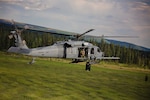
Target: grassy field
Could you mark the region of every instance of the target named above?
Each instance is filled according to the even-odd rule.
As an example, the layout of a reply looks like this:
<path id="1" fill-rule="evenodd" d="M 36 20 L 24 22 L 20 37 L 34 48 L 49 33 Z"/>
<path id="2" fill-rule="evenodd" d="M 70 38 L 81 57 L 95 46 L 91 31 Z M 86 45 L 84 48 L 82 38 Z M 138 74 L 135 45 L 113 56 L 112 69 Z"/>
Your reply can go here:
<path id="1" fill-rule="evenodd" d="M 0 100 L 150 100 L 150 70 L 145 70 L 134 68 L 129 68 L 123 67 L 117 63 L 117 65 L 113 64 L 105 64 L 105 63 L 93 65 L 90 72 L 84 71 L 85 67 L 84 63 L 78 64 L 69 64 L 69 61 L 60 59 L 51 59 L 37 58 L 35 63 L 31 65 L 27 64 L 31 58 L 26 56 L 16 55 L 0 52 Z M 149 79 L 146 83 L 145 78 L 146 73 L 149 77 Z"/>

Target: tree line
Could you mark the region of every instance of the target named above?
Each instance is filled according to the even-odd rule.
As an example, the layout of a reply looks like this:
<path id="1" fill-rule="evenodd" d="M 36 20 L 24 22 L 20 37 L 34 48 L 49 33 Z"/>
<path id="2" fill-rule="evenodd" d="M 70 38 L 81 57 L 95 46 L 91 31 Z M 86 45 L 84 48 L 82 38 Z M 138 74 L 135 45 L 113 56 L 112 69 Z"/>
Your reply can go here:
<path id="1" fill-rule="evenodd" d="M 134 49 L 129 47 L 130 48 L 128 48 L 118 45 L 111 44 L 105 43 L 103 39 L 102 39 L 101 43 L 97 45 L 102 49 L 100 50 L 105 51 L 105 55 L 108 56 L 115 56 L 120 57 L 119 63 L 131 64 L 135 64 L 139 66 L 145 68 L 149 68 L 150 70 L 150 65 L 149 67 L 150 61 L 150 52 L 141 51 L 137 50 Z"/>
<path id="2" fill-rule="evenodd" d="M 123 47 L 118 45 L 110 44 L 106 43 L 103 38 L 102 40 L 101 38 L 101 43 L 97 42 L 93 40 L 88 41 L 98 46 L 104 52 L 105 56 L 115 56 L 120 57 L 120 60 L 117 61 L 120 63 L 131 64 L 135 64 L 141 67 L 150 69 L 150 52 L 141 51 L 137 50 L 134 49 L 129 47 L 130 48 Z M 52 45 L 54 42 L 63 40 L 67 39 L 67 37 L 58 35 L 53 35 L 49 33 L 42 32 L 31 30 L 25 30 L 24 32 L 23 30 L 22 37 L 25 41 L 26 39 L 27 46 L 30 48 L 45 46 Z M 0 50 L 2 51 L 6 51 L 10 46 L 14 45 L 14 39 L 9 40 L 8 35 L 9 35 L 11 30 L 14 30 L 14 27 L 12 26 L 7 25 L 3 24 L 0 24 Z"/>

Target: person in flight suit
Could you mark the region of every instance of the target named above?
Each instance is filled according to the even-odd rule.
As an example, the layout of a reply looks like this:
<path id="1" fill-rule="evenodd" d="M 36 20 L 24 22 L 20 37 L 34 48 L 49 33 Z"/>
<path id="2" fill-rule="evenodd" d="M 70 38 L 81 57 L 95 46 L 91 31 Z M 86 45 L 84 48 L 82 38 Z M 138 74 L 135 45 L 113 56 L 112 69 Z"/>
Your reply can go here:
<path id="1" fill-rule="evenodd" d="M 90 71 L 91 70 L 91 66 L 90 62 L 88 62 L 87 61 L 86 66 L 85 70 L 87 71 Z"/>

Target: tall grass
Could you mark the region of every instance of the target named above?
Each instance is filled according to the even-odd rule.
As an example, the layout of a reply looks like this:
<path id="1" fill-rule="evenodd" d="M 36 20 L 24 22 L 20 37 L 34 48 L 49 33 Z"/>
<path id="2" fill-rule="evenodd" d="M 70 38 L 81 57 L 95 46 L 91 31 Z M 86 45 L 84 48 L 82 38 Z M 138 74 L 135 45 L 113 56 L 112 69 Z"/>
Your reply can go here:
<path id="1" fill-rule="evenodd" d="M 15 55 L 4 53 L 0 53 L 0 100 L 149 100 L 150 96 L 150 80 L 144 81 L 146 73 L 149 77 L 150 75 L 149 71 L 145 71 L 139 70 L 136 71 L 132 69 L 133 70 L 120 69 L 120 65 L 111 65 L 107 64 L 107 65 L 102 64 L 94 65 L 92 67 L 92 71 L 88 72 L 84 70 L 84 64 L 70 64 L 69 61 L 64 60 L 60 59 L 53 59 L 37 58 L 35 63 L 29 66 L 28 62 L 32 58 L 20 55 Z M 110 66 L 115 67 L 115 68 L 108 67 Z"/>

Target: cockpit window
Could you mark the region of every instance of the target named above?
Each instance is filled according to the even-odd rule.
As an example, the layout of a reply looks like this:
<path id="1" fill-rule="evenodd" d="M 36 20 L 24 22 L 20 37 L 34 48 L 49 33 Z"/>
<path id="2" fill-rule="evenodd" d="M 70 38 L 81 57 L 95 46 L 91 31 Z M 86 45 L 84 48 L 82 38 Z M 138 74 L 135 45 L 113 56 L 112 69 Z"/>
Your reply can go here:
<path id="1" fill-rule="evenodd" d="M 91 48 L 91 54 L 94 54 L 94 48 Z"/>
<path id="2" fill-rule="evenodd" d="M 100 50 L 101 49 L 97 48 L 97 52 L 100 52 Z"/>

